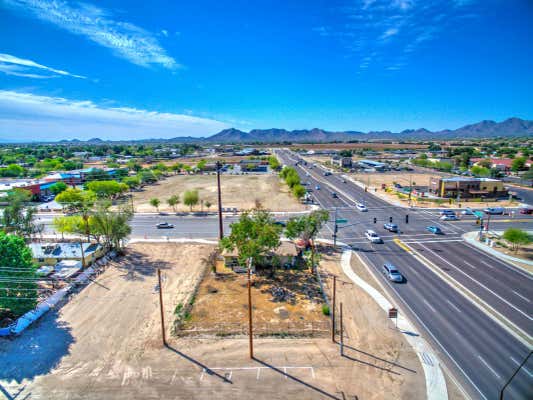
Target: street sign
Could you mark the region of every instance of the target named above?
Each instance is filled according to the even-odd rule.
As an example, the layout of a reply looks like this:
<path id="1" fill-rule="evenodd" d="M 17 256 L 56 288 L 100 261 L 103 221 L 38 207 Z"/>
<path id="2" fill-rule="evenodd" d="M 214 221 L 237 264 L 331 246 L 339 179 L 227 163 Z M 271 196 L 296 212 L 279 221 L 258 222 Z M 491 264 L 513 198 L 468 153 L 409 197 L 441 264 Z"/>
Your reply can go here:
<path id="1" fill-rule="evenodd" d="M 336 219 L 335 222 L 337 224 L 343 224 L 348 222 L 347 219 Z"/>
<path id="2" fill-rule="evenodd" d="M 388 310 L 389 318 L 393 319 L 391 318 L 397 318 L 398 314 L 398 310 L 395 308 L 391 308 Z"/>
<path id="3" fill-rule="evenodd" d="M 473 211 L 474 215 L 481 219 L 485 218 L 484 217 L 484 213 L 479 211 L 474 211 L 474 213 Z"/>

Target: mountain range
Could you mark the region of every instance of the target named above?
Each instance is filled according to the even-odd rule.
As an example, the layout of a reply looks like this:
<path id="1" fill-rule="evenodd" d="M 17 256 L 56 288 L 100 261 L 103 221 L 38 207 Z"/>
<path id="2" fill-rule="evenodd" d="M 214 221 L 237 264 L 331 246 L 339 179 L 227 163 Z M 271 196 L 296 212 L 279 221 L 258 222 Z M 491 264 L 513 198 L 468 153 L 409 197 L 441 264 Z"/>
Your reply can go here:
<path id="1" fill-rule="evenodd" d="M 205 137 L 177 137 L 169 139 L 155 138 L 131 141 L 125 140 L 118 142 L 155 143 L 269 143 L 289 142 L 300 143 L 339 142 L 377 140 L 433 140 L 466 139 L 508 137 L 533 137 L 533 121 L 516 118 L 509 118 L 501 122 L 486 120 L 473 124 L 468 125 L 452 130 L 431 131 L 423 128 L 403 130 L 399 132 L 381 131 L 362 132 L 358 131 L 329 131 L 317 128 L 311 129 L 291 130 L 273 128 L 269 129 L 256 129 L 246 132 L 233 128 L 225 129 L 211 136 Z M 108 141 L 97 138 L 93 138 L 85 142 L 91 144 L 100 144 L 118 141 Z M 77 139 L 59 141 L 65 143 L 79 144 L 84 142 Z M 9 143 L 14 143 L 14 140 L 0 140 L 0 142 Z"/>

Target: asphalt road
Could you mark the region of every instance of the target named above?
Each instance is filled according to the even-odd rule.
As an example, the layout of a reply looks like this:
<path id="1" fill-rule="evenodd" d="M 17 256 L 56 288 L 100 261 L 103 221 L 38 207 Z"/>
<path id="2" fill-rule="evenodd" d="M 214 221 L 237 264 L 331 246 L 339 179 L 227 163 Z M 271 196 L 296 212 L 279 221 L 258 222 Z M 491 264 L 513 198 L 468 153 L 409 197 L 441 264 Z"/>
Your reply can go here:
<path id="1" fill-rule="evenodd" d="M 500 311 L 531 335 L 533 331 L 530 317 L 532 313 L 531 277 L 520 273 L 506 263 L 491 259 L 478 251 L 462 243 L 461 234 L 478 228 L 471 217 L 459 222 L 446 222 L 438 220 L 438 212 L 394 207 L 370 194 L 349 181 L 343 182 L 342 177 L 336 174 L 326 177 L 323 170 L 309 164 L 296 166 L 303 180 L 308 182 L 317 203 L 337 214 L 337 218 L 348 219 L 348 224 L 339 225 L 338 240 L 349 243 L 352 247 L 373 270 L 380 281 L 389 291 L 434 346 L 443 362 L 473 398 L 497 399 L 500 390 L 531 348 L 520 341 L 427 267 L 397 245 L 393 240 L 394 236 L 424 251 L 426 256 L 481 295 L 492 306 Z M 531 357 L 526 366 L 516 376 L 505 392 L 505 399 L 529 399 L 533 390 L 533 361 Z M 381 273 L 384 262 L 393 262 L 407 279 L 404 284 L 394 284 L 385 279 Z M 498 229 L 519 225 L 531 229 L 533 218 L 520 216 L 521 222 L 509 221 L 509 217 L 494 217 L 490 224 L 497 224 Z M 364 236 L 364 230 L 372 228 L 384 238 L 384 244 L 371 244 Z M 383 229 L 383 223 L 388 222 L 390 217 L 400 226 L 401 233 L 397 235 L 389 233 Z M 424 230 L 427 225 L 438 225 L 445 234 L 439 237 Z M 294 164 L 295 154 L 283 151 L 280 155 L 285 165 Z M 355 202 L 362 202 L 369 208 L 369 212 L 360 212 L 353 209 Z M 330 223 L 323 234 L 332 235 L 334 225 Z M 405 223 L 405 214 L 409 214 L 409 223 Z M 338 198 L 331 196 L 334 190 Z M 316 185 L 320 185 L 320 190 L 316 190 Z M 372 222 L 375 216 L 378 223 Z"/>

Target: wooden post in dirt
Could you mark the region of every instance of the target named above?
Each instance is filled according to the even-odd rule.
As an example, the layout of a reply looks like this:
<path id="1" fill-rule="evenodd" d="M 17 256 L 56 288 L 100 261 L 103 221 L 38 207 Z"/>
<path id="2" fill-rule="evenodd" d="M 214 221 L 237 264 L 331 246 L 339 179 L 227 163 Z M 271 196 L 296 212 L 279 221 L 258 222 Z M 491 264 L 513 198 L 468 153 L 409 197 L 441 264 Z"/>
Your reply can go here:
<path id="1" fill-rule="evenodd" d="M 220 178 L 220 173 L 221 165 L 220 161 L 217 161 L 216 164 L 217 181 L 218 195 L 218 208 L 219 230 L 219 239 L 221 239 L 224 237 L 223 228 L 222 207 L 221 191 Z"/>
<path id="2" fill-rule="evenodd" d="M 343 306 L 341 301 L 340 303 L 340 355 L 343 356 L 343 343 L 344 339 L 343 338 L 344 334 L 343 325 Z"/>
<path id="3" fill-rule="evenodd" d="M 251 274 L 252 262 L 252 258 L 248 258 L 248 280 L 247 284 L 248 288 L 248 306 L 249 328 L 249 348 L 250 358 L 252 359 L 254 358 L 253 349 L 253 337 L 252 314 L 252 309 L 251 286 Z"/>
<path id="4" fill-rule="evenodd" d="M 158 267 L 157 271 L 159 288 L 159 293 L 160 311 L 161 317 L 162 337 L 163 345 L 165 346 L 167 345 L 166 338 L 165 328 L 164 315 L 163 305 L 162 290 L 161 271 Z"/>
<path id="5" fill-rule="evenodd" d="M 332 342 L 335 343 L 335 319 L 336 299 L 336 276 L 333 276 L 333 284 L 332 303 L 332 308 L 331 312 L 332 318 L 332 333 L 331 331 L 332 338 Z"/>

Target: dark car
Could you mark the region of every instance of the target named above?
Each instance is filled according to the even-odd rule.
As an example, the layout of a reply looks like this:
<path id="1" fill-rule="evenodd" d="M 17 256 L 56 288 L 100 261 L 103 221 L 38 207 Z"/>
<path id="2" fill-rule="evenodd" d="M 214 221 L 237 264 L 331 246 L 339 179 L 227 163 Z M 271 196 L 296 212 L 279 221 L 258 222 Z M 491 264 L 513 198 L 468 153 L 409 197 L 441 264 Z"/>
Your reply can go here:
<path id="1" fill-rule="evenodd" d="M 399 228 L 398 229 L 398 225 L 391 223 L 387 223 L 383 225 L 384 229 L 385 229 L 391 232 L 398 232 Z"/>
<path id="2" fill-rule="evenodd" d="M 338 195 L 334 192 L 331 193 L 331 194 L 333 198 L 338 198 Z"/>
<path id="3" fill-rule="evenodd" d="M 520 214 L 533 214 L 533 208 L 521 208 L 520 210 Z"/>
<path id="4" fill-rule="evenodd" d="M 429 226 L 425 229 L 434 234 L 443 234 L 442 230 L 439 227 L 435 226 Z"/>
<path id="5" fill-rule="evenodd" d="M 163 223 L 159 223 L 156 225 L 157 229 L 170 229 L 174 228 L 174 225 L 167 222 L 161 222 Z"/>
<path id="6" fill-rule="evenodd" d="M 282 221 L 275 221 L 274 224 L 275 225 L 281 226 L 282 227 L 286 227 L 286 222 Z"/>

